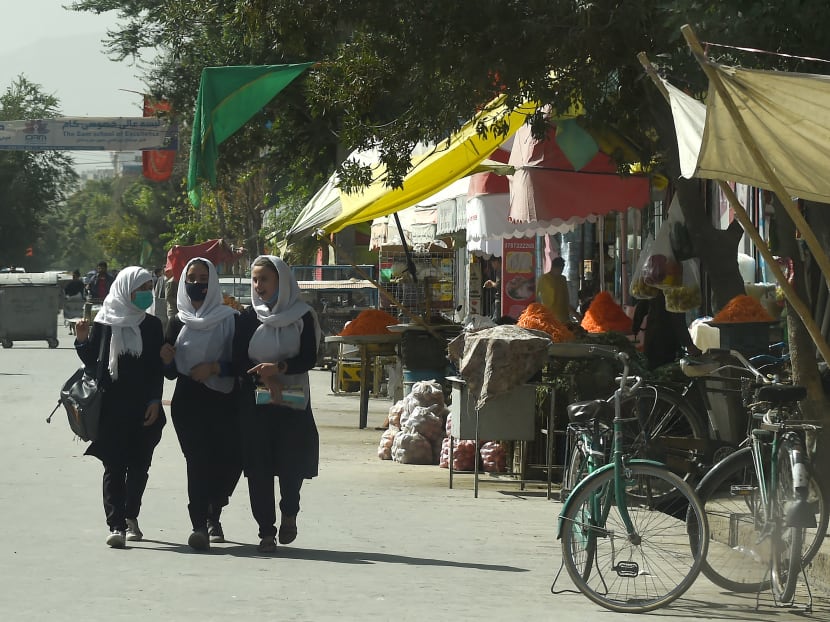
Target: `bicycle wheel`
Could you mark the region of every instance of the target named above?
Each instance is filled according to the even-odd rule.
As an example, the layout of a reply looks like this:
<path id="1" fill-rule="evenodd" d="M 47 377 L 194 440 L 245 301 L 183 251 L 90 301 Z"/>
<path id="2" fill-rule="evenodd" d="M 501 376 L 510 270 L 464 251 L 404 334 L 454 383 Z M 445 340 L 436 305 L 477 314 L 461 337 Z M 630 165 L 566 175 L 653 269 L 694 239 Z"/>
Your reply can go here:
<path id="1" fill-rule="evenodd" d="M 664 464 L 674 472 L 688 480 L 696 475 L 705 454 L 708 440 L 708 427 L 705 419 L 685 402 L 683 398 L 670 390 L 660 387 L 649 385 L 640 388 L 622 400 L 622 417 L 632 419 L 631 423 L 626 425 L 624 444 L 627 454 L 635 457 L 655 460 Z"/>
<path id="2" fill-rule="evenodd" d="M 801 451 L 801 443 L 796 439 L 784 437 L 780 441 L 776 457 L 777 469 L 777 482 L 772 494 L 771 502 L 774 528 L 771 535 L 772 543 L 771 580 L 773 593 L 779 602 L 792 602 L 802 562 L 801 557 L 805 530 L 797 526 L 788 526 L 786 518 L 788 509 L 800 500 L 794 489 L 794 465 L 792 459 L 792 451 Z"/>
<path id="3" fill-rule="evenodd" d="M 560 502 L 564 503 L 577 483 L 583 479 L 587 474 L 588 468 L 588 456 L 586 452 L 585 441 L 584 436 L 578 432 L 578 437 L 571 450 L 568 462 L 568 466 L 564 473 L 560 493 Z"/>
<path id="4" fill-rule="evenodd" d="M 770 538 L 761 536 L 765 520 L 763 507 L 760 498 L 759 486 L 752 459 L 751 449 L 747 447 L 735 452 L 717 464 L 700 482 L 697 491 L 709 523 L 710 537 L 709 549 L 701 569 L 702 573 L 717 585 L 733 592 L 748 593 L 769 589 L 770 585 L 767 575 L 772 554 Z M 809 563 L 817 553 L 823 541 L 829 518 L 827 498 L 817 480 L 811 477 L 807 500 L 815 513 L 817 528 L 806 529 L 802 559 L 804 564 Z"/>
<path id="5" fill-rule="evenodd" d="M 663 467 L 641 464 L 624 466 L 625 502 L 635 533 L 629 537 L 614 495 L 614 471 L 610 470 L 591 475 L 567 505 L 567 510 L 562 516 L 562 547 L 564 563 L 574 584 L 592 601 L 610 610 L 621 612 L 646 612 L 662 607 L 682 595 L 696 579 L 709 542 L 704 512 L 692 488 L 678 476 Z M 690 548 L 685 518 L 688 510 L 695 518 L 694 546 Z M 678 494 L 667 500 L 661 491 L 676 487 Z"/>
<path id="6" fill-rule="evenodd" d="M 570 424 L 568 434 L 574 437 L 568 460 L 568 466 L 564 473 L 560 493 L 560 502 L 564 503 L 577 484 L 588 475 L 590 471 L 599 468 L 604 462 L 605 449 L 611 442 L 611 429 L 604 428 L 593 434 L 589 427 L 577 427 Z M 599 452 L 592 457 L 590 451 Z M 593 465 L 589 464 L 592 459 L 594 461 Z"/>

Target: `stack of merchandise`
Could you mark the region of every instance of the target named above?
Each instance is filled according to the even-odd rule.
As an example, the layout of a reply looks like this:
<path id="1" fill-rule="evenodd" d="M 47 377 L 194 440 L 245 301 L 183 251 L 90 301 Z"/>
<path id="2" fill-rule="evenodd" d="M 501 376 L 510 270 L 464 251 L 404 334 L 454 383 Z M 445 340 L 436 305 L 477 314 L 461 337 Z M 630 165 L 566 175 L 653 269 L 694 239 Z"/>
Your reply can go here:
<path id="1" fill-rule="evenodd" d="M 409 464 L 437 464 L 445 431 L 445 427 L 449 411 L 445 405 L 443 389 L 439 383 L 434 381 L 422 381 L 414 384 L 411 393 L 391 407 L 388 416 L 389 426 L 382 435 L 378 450 L 378 458 Z"/>

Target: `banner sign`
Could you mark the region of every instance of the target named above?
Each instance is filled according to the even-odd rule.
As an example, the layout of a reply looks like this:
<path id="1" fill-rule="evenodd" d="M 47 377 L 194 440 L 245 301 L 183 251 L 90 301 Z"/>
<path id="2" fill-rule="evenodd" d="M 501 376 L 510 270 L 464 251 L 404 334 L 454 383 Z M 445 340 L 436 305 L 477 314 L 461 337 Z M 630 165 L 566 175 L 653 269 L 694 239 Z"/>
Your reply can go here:
<path id="1" fill-rule="evenodd" d="M 28 120 L 0 121 L 0 150 L 34 151 L 49 150 L 91 150 L 114 151 L 155 150 L 176 150 L 178 146 L 178 127 L 166 120 L 152 117 L 74 117 Z"/>
<path id="2" fill-rule="evenodd" d="M 502 314 L 518 319 L 525 308 L 535 301 L 535 275 L 536 237 L 531 238 L 516 238 L 503 240 L 503 247 L 501 287 L 502 300 L 501 305 Z"/>

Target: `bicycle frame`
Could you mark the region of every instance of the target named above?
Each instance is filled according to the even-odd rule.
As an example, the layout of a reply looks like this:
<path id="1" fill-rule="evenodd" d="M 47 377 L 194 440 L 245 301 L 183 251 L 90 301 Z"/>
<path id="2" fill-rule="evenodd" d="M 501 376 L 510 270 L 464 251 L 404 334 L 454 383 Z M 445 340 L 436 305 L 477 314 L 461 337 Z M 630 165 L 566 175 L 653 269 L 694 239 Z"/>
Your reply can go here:
<path id="1" fill-rule="evenodd" d="M 610 470 L 614 470 L 613 491 L 616 499 L 625 499 L 625 464 L 646 464 L 655 466 L 664 467 L 663 463 L 651 460 L 641 459 L 624 460 L 623 441 L 624 430 L 623 425 L 629 420 L 621 418 L 621 405 L 624 395 L 634 390 L 638 385 L 628 387 L 627 382 L 629 367 L 629 359 L 625 353 L 620 352 L 614 355 L 623 365 L 623 372 L 620 378 L 620 382 L 614 393 L 613 448 L 611 462 L 591 472 L 577 484 L 563 505 L 559 518 L 557 537 L 561 537 L 564 522 L 563 518 L 567 513 L 573 500 L 581 489 L 592 484 L 593 476 Z M 638 537 L 624 502 L 617 506 L 629 537 Z M 610 504 L 602 503 L 603 509 L 596 526 L 604 525 L 610 509 Z M 597 515 L 599 499 L 594 499 L 594 516 Z M 603 493 L 607 496 L 611 491 L 607 490 Z"/>

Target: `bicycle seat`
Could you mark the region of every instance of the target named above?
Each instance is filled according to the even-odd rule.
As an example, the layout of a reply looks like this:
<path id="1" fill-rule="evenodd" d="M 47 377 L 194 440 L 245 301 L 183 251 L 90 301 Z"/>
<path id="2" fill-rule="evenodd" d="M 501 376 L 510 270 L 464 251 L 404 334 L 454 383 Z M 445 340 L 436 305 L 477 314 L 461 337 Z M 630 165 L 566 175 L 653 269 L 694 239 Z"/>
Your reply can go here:
<path id="1" fill-rule="evenodd" d="M 682 372 L 688 377 L 699 377 L 709 375 L 716 371 L 722 364 L 716 360 L 706 356 L 698 357 L 683 357 L 680 361 L 680 367 Z"/>
<path id="2" fill-rule="evenodd" d="M 573 423 L 586 423 L 593 420 L 598 419 L 610 422 L 614 419 L 613 406 L 604 400 L 590 400 L 588 401 L 575 402 L 567 406 L 567 412 L 569 421 Z"/>
<path id="3" fill-rule="evenodd" d="M 764 385 L 757 390 L 757 400 L 778 404 L 801 401 L 806 397 L 807 393 L 806 388 L 800 386 L 776 383 L 774 384 Z"/>

